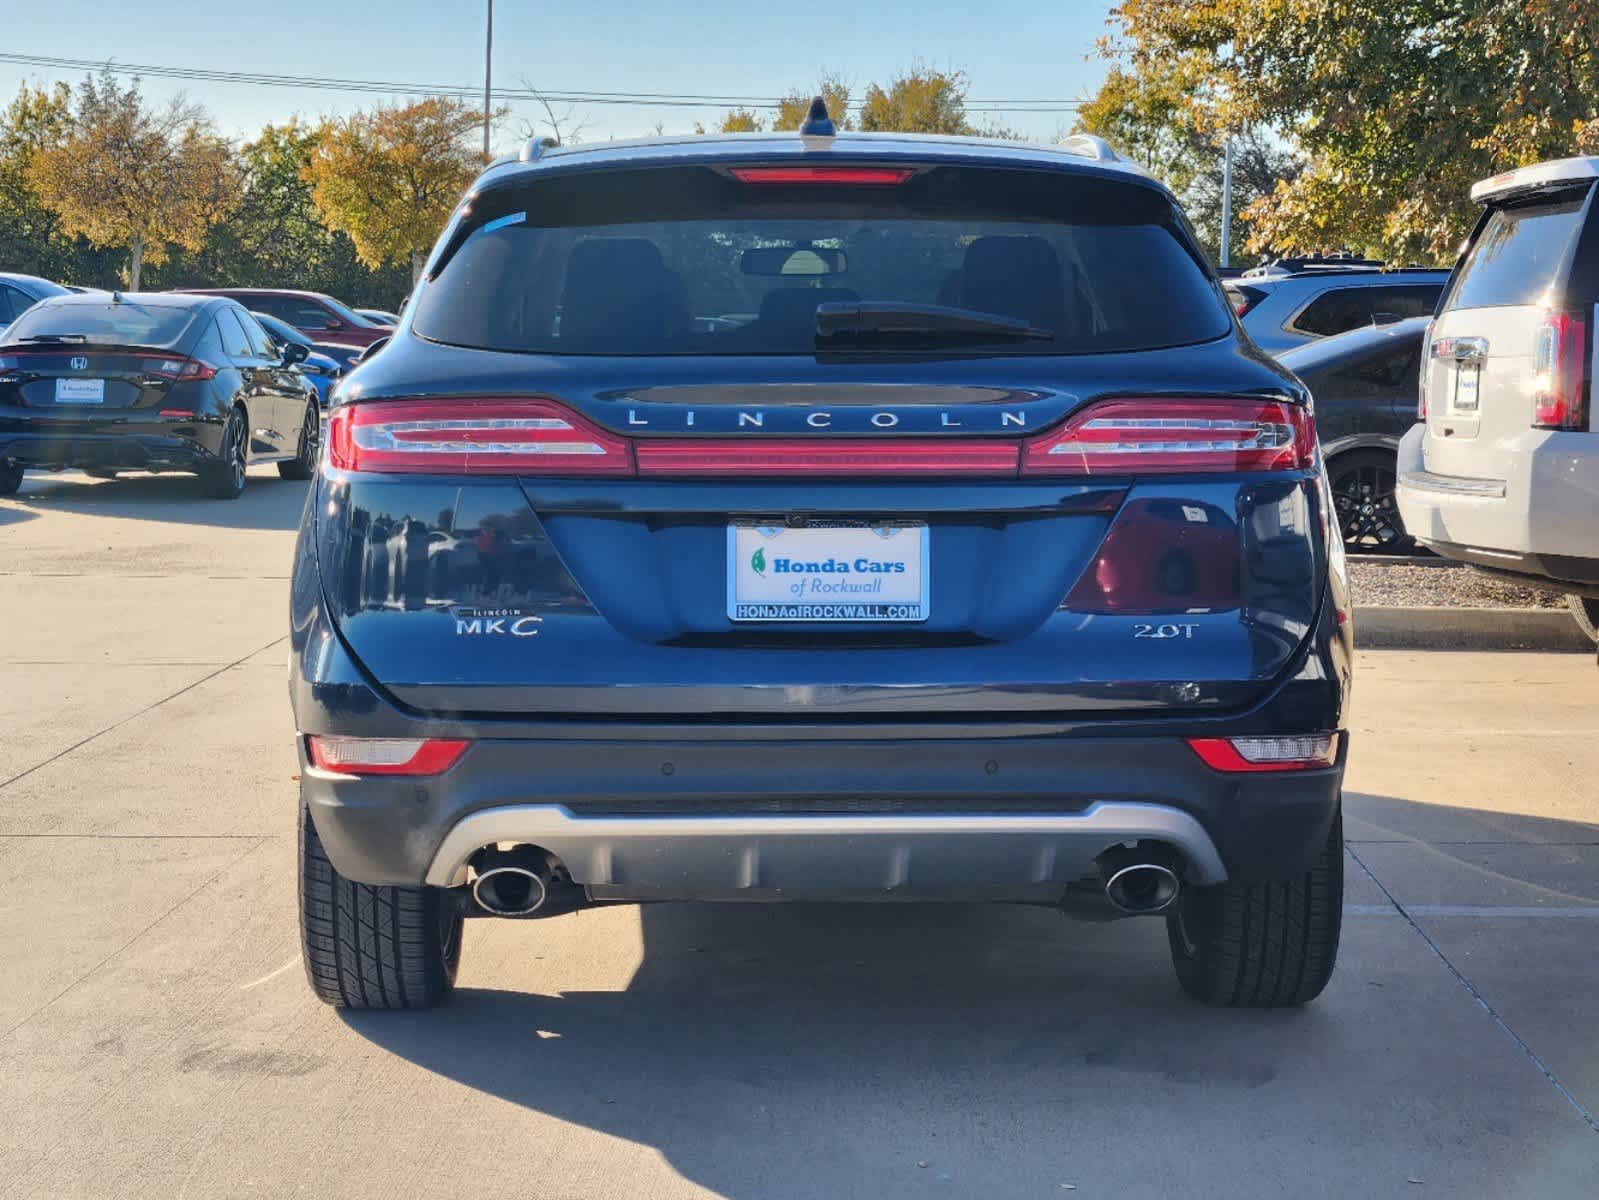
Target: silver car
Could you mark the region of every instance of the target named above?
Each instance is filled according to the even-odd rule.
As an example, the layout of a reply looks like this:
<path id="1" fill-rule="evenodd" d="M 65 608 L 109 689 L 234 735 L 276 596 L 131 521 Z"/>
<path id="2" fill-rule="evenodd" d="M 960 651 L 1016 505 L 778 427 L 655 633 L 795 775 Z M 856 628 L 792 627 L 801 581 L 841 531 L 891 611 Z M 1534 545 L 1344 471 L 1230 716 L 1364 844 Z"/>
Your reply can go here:
<path id="1" fill-rule="evenodd" d="M 1423 420 L 1401 440 L 1396 498 L 1407 530 L 1439 554 L 1571 596 L 1572 607 L 1591 634 L 1599 611 L 1599 438 L 1595 431 L 1594 335 L 1599 313 L 1599 157 L 1582 157 L 1529 166 L 1479 182 L 1470 194 L 1486 208 L 1450 281 L 1425 347 L 1420 383 Z"/>

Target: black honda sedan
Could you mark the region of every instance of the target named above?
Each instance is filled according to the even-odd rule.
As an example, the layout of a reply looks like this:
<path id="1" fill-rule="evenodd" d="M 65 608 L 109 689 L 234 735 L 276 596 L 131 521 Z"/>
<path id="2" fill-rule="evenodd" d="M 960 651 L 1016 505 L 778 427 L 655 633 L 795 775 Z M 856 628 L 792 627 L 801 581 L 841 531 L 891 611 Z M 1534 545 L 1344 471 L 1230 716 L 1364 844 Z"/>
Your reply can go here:
<path id="1" fill-rule="evenodd" d="M 248 463 L 275 462 L 284 479 L 309 479 L 316 465 L 321 435 L 316 390 L 295 367 L 306 352 L 297 344 L 278 349 L 248 312 L 232 300 L 201 295 L 96 293 L 55 297 L 33 306 L 0 336 L 0 495 L 17 492 L 26 469 L 83 469 L 102 478 L 123 470 L 186 471 L 198 474 L 208 496 L 233 499 L 243 491 Z"/>
<path id="2" fill-rule="evenodd" d="M 1404 321 L 1345 332 L 1282 353 L 1277 358 L 1309 387 L 1314 399 L 1317 427 L 1331 483 L 1334 506 L 1348 551 L 1367 553 L 1404 553 L 1413 546 L 1395 503 L 1396 459 L 1399 440 L 1415 421 L 1420 355 L 1429 318 L 1413 318 Z"/>

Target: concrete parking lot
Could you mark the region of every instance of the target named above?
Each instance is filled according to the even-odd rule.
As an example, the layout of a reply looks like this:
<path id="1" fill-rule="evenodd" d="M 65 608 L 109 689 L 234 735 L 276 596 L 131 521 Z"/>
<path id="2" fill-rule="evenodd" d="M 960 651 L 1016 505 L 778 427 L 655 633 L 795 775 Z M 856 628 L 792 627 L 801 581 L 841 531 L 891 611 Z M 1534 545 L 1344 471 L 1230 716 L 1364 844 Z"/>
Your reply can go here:
<path id="1" fill-rule="evenodd" d="M 1594 1196 L 1599 1146 L 1599 671 L 1586 655 L 1367 652 L 1360 662 L 1347 812 L 1350 887 L 1341 965 L 1326 995 L 1304 1011 L 1209 1012 L 1183 1000 L 1172 977 L 1159 921 L 1074 925 L 1045 910 L 965 907 L 620 907 L 533 923 L 469 922 L 458 997 L 432 1015 L 338 1014 L 310 998 L 299 963 L 294 912 L 295 756 L 284 682 L 287 573 L 305 487 L 257 470 L 240 502 L 203 501 L 188 478 L 31 477 L 0 517 L 0 1195 L 10 1196 L 449 1196 L 820 1198 L 928 1196 Z"/>

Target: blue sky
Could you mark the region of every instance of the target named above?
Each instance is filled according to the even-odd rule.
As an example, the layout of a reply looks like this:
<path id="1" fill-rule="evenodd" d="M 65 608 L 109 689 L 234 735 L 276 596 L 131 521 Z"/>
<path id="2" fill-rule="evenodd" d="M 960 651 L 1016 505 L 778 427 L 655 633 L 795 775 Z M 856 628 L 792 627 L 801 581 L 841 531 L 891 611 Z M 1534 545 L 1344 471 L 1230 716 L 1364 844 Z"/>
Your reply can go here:
<path id="1" fill-rule="evenodd" d="M 1078 98 L 1092 94 L 1105 70 L 1093 52 L 1111 4 L 1076 0 L 913 0 L 863 0 L 858 4 L 742 3 L 646 3 L 641 0 L 586 0 L 560 5 L 519 0 L 495 0 L 495 81 L 550 90 L 769 95 L 811 85 L 823 69 L 840 73 L 861 89 L 919 61 L 967 71 L 973 99 Z M 0 51 L 57 57 L 362 79 L 482 84 L 483 0 L 286 0 L 252 5 L 200 5 L 191 0 L 142 0 L 114 7 L 103 0 L 47 0 L 27 5 L 25 18 L 6 17 Z M 181 88 L 211 111 L 224 133 L 243 138 L 269 121 L 353 111 L 381 98 L 354 93 L 205 82 L 182 84 L 147 78 L 146 93 L 161 99 Z M 689 131 L 697 120 L 713 121 L 722 110 L 576 106 L 585 141 L 649 134 L 660 121 L 668 132 Z M 1029 136 L 1045 138 L 1071 123 L 1071 115 L 1011 112 L 992 116 Z M 78 73 L 0 63 L 0 97 L 9 99 L 21 82 L 80 78 Z M 519 103 L 496 137 L 499 150 L 514 146 L 533 107 Z"/>

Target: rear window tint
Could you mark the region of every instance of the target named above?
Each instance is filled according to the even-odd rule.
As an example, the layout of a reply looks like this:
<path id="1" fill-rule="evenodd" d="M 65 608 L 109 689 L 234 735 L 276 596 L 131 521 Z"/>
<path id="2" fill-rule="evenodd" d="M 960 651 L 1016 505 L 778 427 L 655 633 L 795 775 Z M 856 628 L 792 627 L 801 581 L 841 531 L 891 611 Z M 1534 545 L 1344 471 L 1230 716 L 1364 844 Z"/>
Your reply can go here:
<path id="1" fill-rule="evenodd" d="M 182 341 L 195 317 L 196 308 L 149 304 L 129 300 L 121 302 L 42 303 L 30 309 L 7 328 L 0 342 L 15 343 L 31 340 L 53 340 L 57 338 L 89 344 L 125 345 L 155 348 L 172 348 Z"/>
<path id="2" fill-rule="evenodd" d="M 1017 319 L 1050 332 L 1048 339 L 979 343 L 979 350 L 1008 353 L 1070 354 L 1157 348 L 1224 336 L 1230 326 L 1221 296 L 1202 268 L 1169 200 L 1147 187 L 1062 173 L 938 167 L 896 188 L 764 188 L 744 185 L 707 166 L 558 176 L 481 197 L 479 227 L 417 298 L 413 329 L 425 338 L 461 346 L 553 354 L 666 355 L 815 354 L 817 305 L 868 301 L 952 307 Z"/>
<path id="3" fill-rule="evenodd" d="M 1355 287 L 1344 287 L 1325 292 L 1311 301 L 1290 325 L 1296 331 L 1317 336 L 1329 336 L 1369 324 L 1373 321 L 1370 289 Z"/>
<path id="4" fill-rule="evenodd" d="M 1558 202 L 1525 205 L 1495 210 L 1468 251 L 1441 311 L 1490 307 L 1540 304 L 1551 287 L 1560 283 L 1558 275 L 1581 228 L 1586 195 L 1576 195 Z"/>

